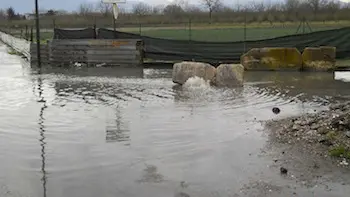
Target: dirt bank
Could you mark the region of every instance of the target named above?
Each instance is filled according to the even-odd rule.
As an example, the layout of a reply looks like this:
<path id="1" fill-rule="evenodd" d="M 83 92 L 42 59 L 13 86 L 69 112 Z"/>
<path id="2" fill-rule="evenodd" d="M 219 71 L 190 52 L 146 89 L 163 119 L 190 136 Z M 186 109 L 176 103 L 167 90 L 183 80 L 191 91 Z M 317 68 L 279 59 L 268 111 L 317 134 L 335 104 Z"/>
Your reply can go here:
<path id="1" fill-rule="evenodd" d="M 337 165 L 349 168 L 350 156 L 350 102 L 344 102 L 331 105 L 328 110 L 326 110 L 313 114 L 308 114 L 298 117 L 294 117 L 278 120 L 268 121 L 265 126 L 271 131 L 270 136 L 279 142 L 288 144 L 301 146 L 305 150 L 311 155 L 322 157 L 332 160 Z"/>

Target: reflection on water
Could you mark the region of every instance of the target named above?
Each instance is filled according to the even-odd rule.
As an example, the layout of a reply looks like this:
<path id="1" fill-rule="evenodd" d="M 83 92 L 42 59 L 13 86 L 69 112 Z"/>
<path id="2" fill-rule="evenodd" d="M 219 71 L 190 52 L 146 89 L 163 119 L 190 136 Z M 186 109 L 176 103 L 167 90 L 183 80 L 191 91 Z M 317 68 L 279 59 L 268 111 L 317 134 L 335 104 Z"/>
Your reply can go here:
<path id="1" fill-rule="evenodd" d="M 145 167 L 142 178 L 139 180 L 137 181 L 140 182 L 157 183 L 163 182 L 164 180 L 164 179 L 163 175 L 159 174 L 157 171 L 157 167 L 152 165 L 146 165 L 146 169 Z"/>
<path id="2" fill-rule="evenodd" d="M 122 114 L 122 113 L 117 105 L 114 119 L 107 125 L 106 132 L 106 142 L 129 142 L 130 140 L 130 136 L 129 132 L 130 132 L 125 121 L 123 121 Z M 127 143 L 126 145 L 131 145 Z"/>
<path id="3" fill-rule="evenodd" d="M 261 179 L 268 179 L 286 189 L 291 183 L 265 168 L 270 165 L 271 159 L 259 157 L 260 150 L 265 144 L 266 138 L 261 132 L 262 126 L 259 121 L 295 115 L 320 109 L 339 96 L 347 96 L 350 92 L 348 84 L 340 80 L 334 80 L 333 73 L 282 73 L 262 72 L 246 73 L 244 87 L 234 89 L 210 87 L 204 84 L 180 87 L 171 82 L 171 70 L 157 70 L 147 69 L 141 74 L 130 70 L 114 72 L 109 68 L 96 68 L 92 70 L 45 70 L 42 75 L 24 72 L 19 60 L 0 49 L 0 54 L 4 60 L 0 65 L 1 69 L 0 76 L 0 146 L 0 194 L 8 191 L 15 196 L 42 196 L 59 197 L 64 196 L 105 197 L 120 196 L 126 197 L 147 196 L 234 196 L 245 184 Z M 276 116 L 271 110 L 275 105 L 281 109 L 281 113 Z M 181 187 L 182 183 L 186 183 L 187 187 Z"/>
<path id="4" fill-rule="evenodd" d="M 290 73 L 288 72 L 282 73 L 257 72 L 248 73 L 245 77 L 247 82 L 252 83 L 267 82 L 267 84 L 256 85 L 261 88 L 260 90 L 264 92 L 267 91 L 271 94 L 276 94 L 283 97 L 289 97 L 292 101 L 311 102 L 315 102 L 327 104 L 335 98 L 341 96 L 350 95 L 350 92 L 348 88 L 349 84 L 342 81 L 335 80 L 333 73 L 311 73 L 294 72 Z"/>
<path id="5" fill-rule="evenodd" d="M 42 80 L 40 76 L 38 78 L 38 86 L 39 98 L 38 102 L 42 103 L 42 108 L 41 106 L 39 116 L 39 120 L 38 122 L 39 126 L 40 140 L 39 138 L 41 149 L 41 170 L 42 176 L 41 180 L 43 185 L 43 197 L 46 197 L 47 195 L 47 187 L 46 189 L 47 181 L 46 162 L 46 158 L 45 145 L 46 147 L 45 136 L 44 115 L 44 111 L 47 107 L 46 102 L 43 96 L 43 93 Z"/>

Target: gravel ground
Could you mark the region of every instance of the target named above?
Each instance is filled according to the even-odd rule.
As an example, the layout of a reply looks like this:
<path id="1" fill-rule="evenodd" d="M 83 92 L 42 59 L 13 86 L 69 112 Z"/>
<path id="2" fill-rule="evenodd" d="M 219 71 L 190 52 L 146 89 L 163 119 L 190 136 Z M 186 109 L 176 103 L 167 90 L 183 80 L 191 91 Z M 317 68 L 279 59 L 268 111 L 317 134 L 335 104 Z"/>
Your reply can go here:
<path id="1" fill-rule="evenodd" d="M 268 121 L 265 126 L 270 130 L 271 138 L 278 142 L 285 144 L 295 145 L 307 151 L 309 155 L 317 156 L 331 159 L 338 165 L 349 168 L 350 156 L 350 102 L 344 102 L 331 105 L 328 110 L 326 110 L 312 114 L 308 114 L 298 117 L 294 117 L 278 120 Z"/>

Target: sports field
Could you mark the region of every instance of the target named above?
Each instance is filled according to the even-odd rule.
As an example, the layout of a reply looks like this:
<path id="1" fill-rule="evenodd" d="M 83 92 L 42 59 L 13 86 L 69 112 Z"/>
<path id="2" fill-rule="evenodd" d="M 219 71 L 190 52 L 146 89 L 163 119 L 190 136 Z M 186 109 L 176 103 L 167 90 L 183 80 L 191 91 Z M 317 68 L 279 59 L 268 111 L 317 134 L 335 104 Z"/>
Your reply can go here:
<path id="1" fill-rule="evenodd" d="M 190 26 L 187 24 L 168 26 L 145 26 L 135 27 L 117 28 L 118 31 L 128 32 L 157 38 L 180 40 L 206 41 L 211 42 L 228 42 L 248 40 L 253 40 L 266 39 L 283 36 L 310 32 L 310 27 L 313 32 L 350 26 L 350 22 L 347 21 L 343 22 L 327 22 L 309 23 L 309 26 L 305 25 L 306 26 L 301 25 L 298 32 L 299 23 L 287 23 L 283 24 L 279 23 L 270 24 L 268 23 L 250 24 L 245 26 L 241 24 L 195 24 Z M 41 40 L 51 39 L 53 36 L 53 29 L 41 29 Z M 24 31 L 17 30 L 12 30 L 12 33 L 19 37 L 24 37 Z M 35 32 L 34 34 L 34 40 L 35 38 Z"/>
<path id="2" fill-rule="evenodd" d="M 305 24 L 304 26 L 299 23 L 288 23 L 286 24 L 276 23 L 272 25 L 267 23 L 255 24 L 250 24 L 245 27 L 241 24 L 224 24 L 204 25 L 184 26 L 184 25 L 176 27 L 151 27 L 131 28 L 121 28 L 120 31 L 129 32 L 152 37 L 169 39 L 182 40 L 210 41 L 223 42 L 237 41 L 266 39 L 300 33 L 309 33 L 310 31 L 320 31 L 350 26 L 350 23 L 346 22 L 341 22 L 337 23 L 333 22 L 320 23 L 313 23 Z"/>

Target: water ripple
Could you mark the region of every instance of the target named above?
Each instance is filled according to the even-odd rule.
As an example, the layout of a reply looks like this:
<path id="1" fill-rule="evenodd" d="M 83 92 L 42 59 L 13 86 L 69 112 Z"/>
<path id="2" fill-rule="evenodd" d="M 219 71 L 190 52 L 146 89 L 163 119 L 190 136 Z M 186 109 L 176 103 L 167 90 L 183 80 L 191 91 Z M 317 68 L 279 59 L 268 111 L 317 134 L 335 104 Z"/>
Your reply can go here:
<path id="1" fill-rule="evenodd" d="M 131 196 L 158 196 L 170 196 L 162 190 L 167 187 L 172 191 L 175 184 L 185 180 L 197 186 L 198 190 L 205 189 L 223 193 L 222 184 L 244 181 L 267 166 L 255 157 L 247 157 L 252 152 L 257 153 L 265 141 L 260 132 L 262 128 L 260 121 L 300 114 L 317 109 L 328 103 L 332 96 L 342 94 L 349 94 L 348 85 L 340 81 L 332 82 L 327 74 L 318 79 L 307 75 L 267 73 L 247 74 L 244 86 L 240 88 L 218 88 L 195 83 L 190 86 L 176 86 L 171 79 L 171 71 L 163 70 L 145 70 L 146 76 L 125 78 L 100 76 L 95 73 L 82 76 L 69 74 L 67 70 L 57 73 L 48 73 L 41 75 L 24 73 L 18 59 L 9 55 L 0 46 L 0 56 L 6 59 L 0 66 L 5 71 L 0 73 L 0 164 L 3 173 L 0 174 L 0 188 L 3 180 L 9 185 L 8 190 L 33 196 L 85 196 L 116 196 L 127 193 Z M 270 110 L 276 106 L 282 110 L 278 116 Z M 232 190 L 236 190 L 239 185 L 232 184 Z M 319 87 L 326 87 L 326 91 Z"/>

